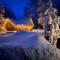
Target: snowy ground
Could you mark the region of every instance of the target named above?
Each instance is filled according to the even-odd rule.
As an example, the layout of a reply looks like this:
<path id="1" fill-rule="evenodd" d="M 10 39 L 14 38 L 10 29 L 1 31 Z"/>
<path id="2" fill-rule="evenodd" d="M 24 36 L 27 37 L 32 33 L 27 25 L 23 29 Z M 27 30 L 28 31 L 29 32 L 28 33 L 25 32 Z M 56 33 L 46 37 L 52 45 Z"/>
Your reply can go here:
<path id="1" fill-rule="evenodd" d="M 3 60 L 3 58 L 7 60 L 10 60 L 10 59 L 13 60 L 60 60 L 60 50 L 53 46 L 47 41 L 45 39 L 43 35 L 43 33 L 39 32 L 30 32 L 24 31 L 20 31 L 18 32 L 13 34 L 8 36 L 8 38 L 6 34 L 6 36 L 0 36 L 0 60 Z M 9 56 L 9 59 L 8 58 Z"/>

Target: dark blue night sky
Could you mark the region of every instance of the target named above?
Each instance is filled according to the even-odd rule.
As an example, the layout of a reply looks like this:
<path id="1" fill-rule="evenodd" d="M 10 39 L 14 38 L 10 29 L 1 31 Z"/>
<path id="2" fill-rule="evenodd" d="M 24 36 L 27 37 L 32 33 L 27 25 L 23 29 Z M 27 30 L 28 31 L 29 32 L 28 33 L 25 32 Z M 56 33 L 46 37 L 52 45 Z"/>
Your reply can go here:
<path id="1" fill-rule="evenodd" d="M 24 16 L 24 7 L 27 6 L 29 0 L 0 0 L 0 4 L 6 4 L 7 5 L 9 9 L 11 9 L 18 19 L 19 18 Z M 60 9 L 60 0 L 55 0 L 55 4 L 58 9 Z"/>
<path id="2" fill-rule="evenodd" d="M 25 16 L 24 15 L 24 6 L 26 6 L 28 1 L 29 0 L 0 0 L 0 4 L 6 4 L 8 8 L 12 10 L 15 15 L 16 13 L 16 16 L 17 18 Z"/>

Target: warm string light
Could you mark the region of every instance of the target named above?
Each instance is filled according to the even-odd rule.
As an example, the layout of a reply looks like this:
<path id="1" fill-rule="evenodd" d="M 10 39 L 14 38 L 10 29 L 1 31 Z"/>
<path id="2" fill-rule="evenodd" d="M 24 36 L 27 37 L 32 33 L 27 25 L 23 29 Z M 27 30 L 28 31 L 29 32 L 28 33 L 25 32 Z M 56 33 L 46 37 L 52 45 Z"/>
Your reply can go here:
<path id="1" fill-rule="evenodd" d="M 0 25 L 4 25 L 2 27 L 0 27 L 0 32 L 4 32 L 5 29 L 6 31 L 20 31 L 20 30 L 32 31 L 33 27 L 30 24 L 24 25 L 24 24 L 19 24 L 19 25 L 16 25 L 15 23 L 11 21 L 10 19 L 4 19 L 0 21 L 4 23 Z M 3 29 L 2 28 L 3 27 Z M 4 26 L 4 27 L 3 27 Z"/>

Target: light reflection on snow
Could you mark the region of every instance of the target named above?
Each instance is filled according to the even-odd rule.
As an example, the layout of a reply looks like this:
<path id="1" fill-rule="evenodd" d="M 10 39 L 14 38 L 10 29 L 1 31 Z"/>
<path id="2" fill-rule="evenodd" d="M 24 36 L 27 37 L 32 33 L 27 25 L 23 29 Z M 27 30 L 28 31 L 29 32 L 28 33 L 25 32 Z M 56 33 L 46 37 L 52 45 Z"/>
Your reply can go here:
<path id="1" fill-rule="evenodd" d="M 7 37 L 12 35 L 16 33 L 16 31 L 7 31 L 6 33 L 2 33 L 1 32 L 0 37 L 5 37 L 6 36 Z"/>

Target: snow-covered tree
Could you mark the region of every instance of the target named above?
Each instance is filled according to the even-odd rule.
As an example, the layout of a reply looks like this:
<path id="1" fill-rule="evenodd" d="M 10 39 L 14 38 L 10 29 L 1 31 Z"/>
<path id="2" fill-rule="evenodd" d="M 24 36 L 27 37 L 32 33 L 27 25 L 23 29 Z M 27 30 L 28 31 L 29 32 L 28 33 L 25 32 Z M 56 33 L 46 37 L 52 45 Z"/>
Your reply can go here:
<path id="1" fill-rule="evenodd" d="M 31 12 L 31 16 L 32 16 L 35 27 L 38 28 L 38 19 L 39 17 L 44 15 L 45 10 L 49 7 L 49 3 L 47 2 L 50 0 L 30 0 L 29 7 L 30 5 Z"/>
<path id="2" fill-rule="evenodd" d="M 57 43 L 58 33 L 57 30 L 59 30 L 59 27 L 58 27 L 58 17 L 57 17 L 57 10 L 52 6 L 52 1 L 51 0 L 49 0 L 49 8 L 45 11 L 45 13 L 44 13 L 46 17 L 44 18 L 45 19 L 44 26 L 45 26 L 45 29 L 44 29 L 45 30 L 45 36 L 48 36 L 49 37 L 49 41 L 50 43 L 56 46 L 56 43 Z M 48 30 L 47 28 L 49 28 Z M 50 32 L 49 31 L 50 31 Z M 49 32 L 49 33 L 48 33 Z"/>

